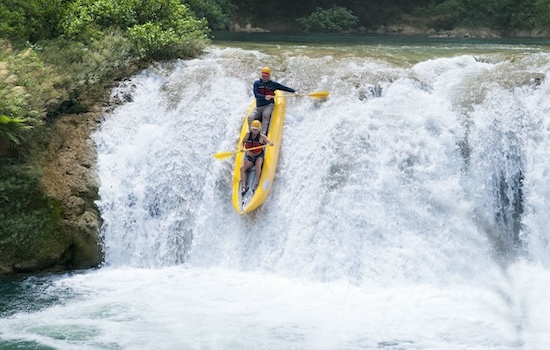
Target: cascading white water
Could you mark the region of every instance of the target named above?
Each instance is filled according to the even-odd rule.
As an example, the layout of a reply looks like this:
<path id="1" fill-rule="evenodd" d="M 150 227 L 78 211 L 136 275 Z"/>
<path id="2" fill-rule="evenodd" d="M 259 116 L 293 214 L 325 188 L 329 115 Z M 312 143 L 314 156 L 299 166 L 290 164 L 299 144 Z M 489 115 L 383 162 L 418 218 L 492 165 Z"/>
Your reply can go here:
<path id="1" fill-rule="evenodd" d="M 122 86 L 117 93 L 132 95 L 133 101 L 117 107 L 104 124 L 98 136 L 102 207 L 108 264 L 153 267 L 189 261 L 198 266 L 222 265 L 250 270 L 264 269 L 321 280 L 347 277 L 359 283 L 364 278 L 403 274 L 414 279 L 444 278 L 450 267 L 463 272 L 471 269 L 471 257 L 486 266 L 493 250 L 505 253 L 522 245 L 519 237 L 525 176 L 528 172 L 529 140 L 540 135 L 540 118 L 545 108 L 547 84 L 531 80 L 542 75 L 545 68 L 532 65 L 543 58 L 533 54 L 513 64 L 507 61 L 485 62 L 469 55 L 428 60 L 409 67 L 389 64 L 370 56 L 362 59 L 334 56 L 308 57 L 287 53 L 281 58 L 237 49 L 215 49 L 203 58 L 149 70 Z M 217 151 L 235 149 L 237 132 L 251 96 L 250 84 L 260 64 L 273 65 L 275 78 L 304 92 L 331 90 L 331 100 L 323 102 L 308 98 L 289 98 L 283 145 L 276 185 L 266 204 L 258 212 L 242 219 L 232 211 L 229 202 L 232 161 L 216 161 L 210 156 Z M 393 251 L 394 262 L 388 265 L 382 257 Z M 539 107 L 526 101 L 538 97 Z M 416 273 L 397 268 L 407 266 Z"/>
<path id="2" fill-rule="evenodd" d="M 106 266 L 96 272 L 56 281 L 53 290 L 69 288 L 82 300 L 44 311 L 50 320 L 76 314 L 66 327 L 81 332 L 62 340 L 50 335 L 49 326 L 28 326 L 42 316 L 20 314 L 11 321 L 0 320 L 0 329 L 8 325 L 15 336 L 61 348 L 190 349 L 541 349 L 550 342 L 550 303 L 542 299 L 550 288 L 548 233 L 550 192 L 546 184 L 550 173 L 549 54 L 535 50 L 489 50 L 484 54 L 438 55 L 412 62 L 397 48 L 266 47 L 260 51 L 213 46 L 202 58 L 156 66 L 128 80 L 112 93 L 117 101 L 94 137 L 97 146 Z M 235 149 L 242 118 L 252 98 L 251 85 L 260 66 L 271 65 L 274 79 L 303 93 L 328 90 L 331 96 L 326 102 L 306 97 L 289 98 L 278 170 L 271 194 L 258 210 L 241 218 L 230 205 L 233 160 L 216 161 L 211 154 Z"/>

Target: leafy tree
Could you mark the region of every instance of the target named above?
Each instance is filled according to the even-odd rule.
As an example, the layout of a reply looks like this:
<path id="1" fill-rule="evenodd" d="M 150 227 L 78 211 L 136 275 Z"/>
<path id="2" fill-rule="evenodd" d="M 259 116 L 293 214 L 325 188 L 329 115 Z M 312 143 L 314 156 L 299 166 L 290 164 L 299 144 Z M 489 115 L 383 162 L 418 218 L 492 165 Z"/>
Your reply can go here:
<path id="1" fill-rule="evenodd" d="M 54 38 L 59 34 L 58 29 L 58 24 L 64 15 L 64 10 L 69 2 L 66 0 L 2 0 L 0 3 L 0 38 L 8 38 L 14 41 L 29 41 L 34 43 L 40 40 Z"/>
<path id="2" fill-rule="evenodd" d="M 194 14 L 198 18 L 206 18 L 211 29 L 218 30 L 228 29 L 232 23 L 232 17 L 235 15 L 237 7 L 230 0 L 184 0 Z"/>
<path id="3" fill-rule="evenodd" d="M 550 28 L 550 0 L 536 0 L 534 3 L 534 11 L 537 15 L 537 22 L 540 27 L 545 28 Z"/>
<path id="4" fill-rule="evenodd" d="M 342 7 L 334 6 L 329 9 L 324 9 L 319 7 L 310 15 L 306 17 L 297 18 L 298 23 L 303 26 L 306 31 L 336 32 L 350 29 L 357 25 L 358 21 L 358 17 L 354 15 L 352 11 Z"/>
<path id="5" fill-rule="evenodd" d="M 83 112 L 100 98 L 101 88 L 112 79 L 151 59 L 169 59 L 194 56 L 200 52 L 208 41 L 206 20 L 197 20 L 187 6 L 175 0 L 0 0 L 0 35 L 11 40 L 0 40 L 0 157 L 7 149 L 40 132 L 36 127 L 29 133 L 30 127 L 39 126 L 46 117 L 66 112 L 73 113 Z M 18 49 L 12 49 L 11 41 L 17 42 Z"/>
<path id="6" fill-rule="evenodd" d="M 112 31 L 121 31 L 127 34 L 133 44 L 138 56 L 144 58 L 151 57 L 157 59 L 171 59 L 183 56 L 189 56 L 200 51 L 207 42 L 208 29 L 206 20 L 199 20 L 195 18 L 187 6 L 176 0 L 77 0 L 69 6 L 66 17 L 61 24 L 65 35 L 69 38 L 86 42 L 90 42 Z"/>
<path id="7" fill-rule="evenodd" d="M 550 1 L 546 0 L 492 0 L 488 1 L 480 0 L 447 0 L 435 6 L 432 13 L 444 27 L 452 27 L 457 25 L 478 26 L 486 26 L 492 28 L 504 30 L 523 29 L 531 29 L 539 27 L 548 27 L 549 22 L 545 22 L 544 18 L 550 18 Z"/>

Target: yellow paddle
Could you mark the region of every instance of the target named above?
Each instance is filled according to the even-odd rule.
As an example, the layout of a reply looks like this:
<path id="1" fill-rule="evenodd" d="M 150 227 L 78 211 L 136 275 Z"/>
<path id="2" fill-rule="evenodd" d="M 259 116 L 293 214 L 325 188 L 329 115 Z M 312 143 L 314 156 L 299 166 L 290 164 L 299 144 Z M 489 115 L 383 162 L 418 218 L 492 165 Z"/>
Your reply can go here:
<path id="1" fill-rule="evenodd" d="M 232 152 L 223 152 L 217 153 L 213 155 L 214 157 L 215 158 L 219 160 L 227 158 L 237 153 L 239 153 L 254 150 L 264 148 L 269 145 L 267 144 L 264 145 L 241 150 L 236 151 Z"/>
<path id="2" fill-rule="evenodd" d="M 315 92 L 305 95 L 300 94 L 296 95 L 283 95 L 286 97 L 301 97 L 306 96 L 316 98 L 326 98 L 329 96 L 329 92 L 327 91 L 317 91 L 319 92 Z"/>

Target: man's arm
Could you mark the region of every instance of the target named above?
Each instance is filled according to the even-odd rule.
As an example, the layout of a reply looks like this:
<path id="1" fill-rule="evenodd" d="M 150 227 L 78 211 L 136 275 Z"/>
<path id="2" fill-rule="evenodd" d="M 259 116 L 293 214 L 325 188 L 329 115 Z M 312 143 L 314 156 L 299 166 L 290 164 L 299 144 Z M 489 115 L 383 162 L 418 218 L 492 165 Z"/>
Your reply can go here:
<path id="1" fill-rule="evenodd" d="M 281 90 L 294 93 L 296 90 L 292 88 L 286 86 L 276 82 L 273 82 L 275 86 L 274 89 L 275 90 Z"/>

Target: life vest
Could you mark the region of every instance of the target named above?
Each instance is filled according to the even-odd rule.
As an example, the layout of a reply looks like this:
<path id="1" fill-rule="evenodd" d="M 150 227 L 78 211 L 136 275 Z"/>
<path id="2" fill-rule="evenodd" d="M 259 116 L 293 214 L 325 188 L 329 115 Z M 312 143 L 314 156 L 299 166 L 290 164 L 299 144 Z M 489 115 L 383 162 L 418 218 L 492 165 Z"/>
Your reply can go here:
<path id="1" fill-rule="evenodd" d="M 268 95 L 275 95 L 275 92 L 272 85 L 269 81 L 265 83 L 262 81 L 260 81 L 260 84 L 258 88 L 258 92 L 263 95 L 265 96 Z"/>
<path id="2" fill-rule="evenodd" d="M 247 149 L 255 147 L 258 147 L 264 145 L 260 141 L 261 132 L 258 132 L 257 136 L 253 137 L 252 133 L 250 130 L 249 135 L 249 136 L 245 144 L 245 148 Z M 257 150 L 248 151 L 253 155 L 259 155 L 262 151 L 263 153 L 263 149 L 255 149 Z"/>

